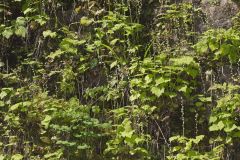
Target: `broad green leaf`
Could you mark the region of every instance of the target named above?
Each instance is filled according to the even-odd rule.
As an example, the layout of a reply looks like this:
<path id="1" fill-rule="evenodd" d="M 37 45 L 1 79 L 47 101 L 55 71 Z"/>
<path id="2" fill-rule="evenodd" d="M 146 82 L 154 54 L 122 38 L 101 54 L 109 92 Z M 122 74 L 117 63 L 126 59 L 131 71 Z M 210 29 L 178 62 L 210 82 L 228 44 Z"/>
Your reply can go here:
<path id="1" fill-rule="evenodd" d="M 185 68 L 186 73 L 192 77 L 194 78 L 198 75 L 199 71 L 198 68 L 186 67 L 188 68 Z"/>
<path id="2" fill-rule="evenodd" d="M 209 128 L 210 131 L 215 131 L 222 130 L 224 127 L 225 126 L 223 122 L 221 121 L 220 121 L 216 124 L 214 124 L 211 126 Z"/>
<path id="3" fill-rule="evenodd" d="M 7 96 L 7 92 L 6 91 L 2 91 L 0 94 L 0 99 L 2 99 L 6 97 Z"/>
<path id="4" fill-rule="evenodd" d="M 238 137 L 239 139 L 240 135 L 240 131 L 238 131 L 234 133 L 233 136 L 234 137 Z"/>
<path id="5" fill-rule="evenodd" d="M 5 105 L 6 104 L 2 101 L 0 101 L 0 107 L 4 107 Z"/>
<path id="6" fill-rule="evenodd" d="M 119 39 L 115 39 L 110 42 L 111 45 L 115 45 L 117 42 L 118 40 L 119 42 Z"/>
<path id="7" fill-rule="evenodd" d="M 61 159 L 61 158 L 63 154 L 63 153 L 62 149 L 60 149 L 52 153 L 51 152 L 44 155 L 44 158 L 51 160 Z"/>
<path id="8" fill-rule="evenodd" d="M 156 81 L 156 85 L 167 83 L 171 81 L 171 79 L 170 78 L 160 77 L 158 78 L 156 78 L 155 83 Z"/>
<path id="9" fill-rule="evenodd" d="M 49 18 L 45 16 L 37 15 L 39 16 L 34 17 L 35 21 L 39 23 L 41 27 L 42 26 L 45 24 L 46 24 L 46 23 Z"/>
<path id="10" fill-rule="evenodd" d="M 82 150 L 89 149 L 90 147 L 90 146 L 86 144 L 84 144 L 77 146 L 77 149 Z"/>
<path id="11" fill-rule="evenodd" d="M 52 119 L 53 118 L 49 115 L 46 115 L 43 121 L 41 121 L 41 124 L 46 128 L 48 128 L 49 125 Z"/>
<path id="12" fill-rule="evenodd" d="M 217 125 L 218 125 L 218 126 L 221 131 L 224 127 L 225 126 L 223 122 L 221 121 L 219 121 Z"/>
<path id="13" fill-rule="evenodd" d="M 93 106 L 92 108 L 92 112 L 95 113 L 99 113 L 100 111 L 100 110 L 99 106 Z"/>
<path id="14" fill-rule="evenodd" d="M 116 65 L 117 67 L 118 61 L 115 61 L 111 63 L 110 68 L 111 69 L 115 67 Z"/>
<path id="15" fill-rule="evenodd" d="M 32 8 L 28 8 L 26 9 L 25 9 L 23 13 L 25 14 L 23 15 L 27 15 L 28 13 L 32 13 L 36 11 L 36 9 Z"/>
<path id="16" fill-rule="evenodd" d="M 170 137 L 169 140 L 171 142 L 173 142 L 179 139 L 181 137 L 179 136 L 172 136 L 174 137 Z"/>
<path id="17" fill-rule="evenodd" d="M 40 140 L 45 143 L 50 144 L 51 143 L 51 139 L 50 141 L 49 137 L 43 136 L 44 137 L 40 137 Z"/>
<path id="18" fill-rule="evenodd" d="M 219 44 L 214 40 L 211 40 L 209 43 L 209 47 L 211 51 L 214 51 L 218 49 L 219 48 Z"/>
<path id="19" fill-rule="evenodd" d="M 237 129 L 237 127 L 234 123 L 232 126 L 228 126 L 224 128 L 224 131 L 227 132 L 231 132 L 236 129 Z"/>
<path id="20" fill-rule="evenodd" d="M 134 130 L 129 130 L 131 131 L 126 130 L 122 132 L 121 131 L 121 136 L 124 137 L 131 138 L 134 132 Z"/>
<path id="21" fill-rule="evenodd" d="M 57 36 L 56 32 L 52 32 L 51 30 L 47 30 L 43 32 L 43 34 L 44 38 L 48 37 L 55 38 Z"/>
<path id="22" fill-rule="evenodd" d="M 232 143 L 232 138 L 231 137 L 227 137 L 226 140 L 227 145 L 228 144 Z"/>
<path id="23" fill-rule="evenodd" d="M 84 26 L 88 26 L 93 23 L 94 20 L 92 19 L 87 18 L 89 17 L 82 17 L 80 21 L 80 24 Z"/>
<path id="24" fill-rule="evenodd" d="M 158 97 L 159 97 L 164 93 L 165 89 L 163 88 L 156 87 L 152 87 L 151 90 L 152 93 Z"/>
<path id="25" fill-rule="evenodd" d="M 13 105 L 9 108 L 10 111 L 14 111 L 18 109 L 20 107 L 27 107 L 31 105 L 31 102 L 30 101 L 26 101 L 24 102 L 20 102 Z"/>
<path id="26" fill-rule="evenodd" d="M 13 33 L 12 29 L 8 28 L 9 29 L 5 29 L 2 33 L 3 37 L 6 37 L 4 38 L 9 39 L 13 34 Z"/>
<path id="27" fill-rule="evenodd" d="M 133 101 L 139 98 L 141 95 L 140 93 L 133 93 L 130 97 L 130 101 Z"/>
<path id="28" fill-rule="evenodd" d="M 10 107 L 9 110 L 11 111 L 15 111 L 16 110 L 22 105 L 21 102 L 16 104 L 15 104 Z"/>
<path id="29" fill-rule="evenodd" d="M 17 27 L 20 26 L 24 26 L 26 23 L 26 19 L 23 17 L 19 17 L 16 19 L 16 23 Z"/>
<path id="30" fill-rule="evenodd" d="M 210 97 L 201 97 L 198 99 L 202 102 L 211 102 L 212 100 L 212 98 Z"/>
<path id="31" fill-rule="evenodd" d="M 236 63 L 238 60 L 239 59 L 238 52 L 237 50 L 230 52 L 228 56 L 229 59 L 231 63 Z"/>
<path id="32" fill-rule="evenodd" d="M 55 143 L 58 144 L 69 147 L 71 147 L 76 145 L 76 142 L 65 141 L 59 140 Z"/>
<path id="33" fill-rule="evenodd" d="M 217 118 L 216 116 L 211 116 L 209 120 L 210 123 L 212 123 L 216 122 Z"/>
<path id="34" fill-rule="evenodd" d="M 197 64 L 192 56 L 180 56 L 182 57 L 175 58 L 171 58 L 170 61 L 172 61 L 174 65 L 179 66 L 181 66 L 193 64 L 197 65 Z"/>
<path id="35" fill-rule="evenodd" d="M 122 29 L 125 25 L 125 23 L 121 23 L 119 24 L 115 24 L 115 25 L 112 29 L 112 31 L 116 31 Z"/>
<path id="36" fill-rule="evenodd" d="M 145 75 L 145 80 L 146 84 L 148 84 L 152 82 L 152 79 L 153 75 L 147 75 L 146 77 Z"/>
<path id="37" fill-rule="evenodd" d="M 5 156 L 1 154 L 0 156 L 0 160 L 4 160 L 6 157 Z"/>
<path id="38" fill-rule="evenodd" d="M 24 158 L 23 155 L 19 154 L 16 154 L 12 156 L 11 159 L 12 160 L 22 160 Z"/>
<path id="39" fill-rule="evenodd" d="M 65 53 L 65 52 L 59 49 L 54 52 L 52 52 L 46 57 L 53 59 L 60 57 L 61 55 Z"/>
<path id="40" fill-rule="evenodd" d="M 26 37 L 27 31 L 25 27 L 21 26 L 20 26 L 15 30 L 15 34 L 18 36 L 20 36 L 24 38 Z"/>
<path id="41" fill-rule="evenodd" d="M 232 51 L 232 47 L 234 47 L 230 44 L 229 44 L 223 43 L 225 44 L 222 44 L 220 48 L 221 53 L 222 57 L 223 55 L 227 55 Z"/>
<path id="42" fill-rule="evenodd" d="M 201 39 L 195 46 L 195 48 L 197 52 L 198 53 L 202 54 L 207 52 L 208 50 L 207 39 L 205 38 Z"/>
<path id="43" fill-rule="evenodd" d="M 204 136 L 205 135 L 200 135 L 198 136 L 194 139 L 193 140 L 194 143 L 197 144 L 202 140 L 203 140 Z"/>
<path id="44" fill-rule="evenodd" d="M 209 131 L 218 131 L 219 129 L 218 125 L 216 124 L 214 124 L 209 127 Z"/>
<path id="45" fill-rule="evenodd" d="M 187 93 L 187 91 L 188 87 L 186 86 L 184 86 L 180 88 L 179 91 L 184 92 L 182 93 Z"/>

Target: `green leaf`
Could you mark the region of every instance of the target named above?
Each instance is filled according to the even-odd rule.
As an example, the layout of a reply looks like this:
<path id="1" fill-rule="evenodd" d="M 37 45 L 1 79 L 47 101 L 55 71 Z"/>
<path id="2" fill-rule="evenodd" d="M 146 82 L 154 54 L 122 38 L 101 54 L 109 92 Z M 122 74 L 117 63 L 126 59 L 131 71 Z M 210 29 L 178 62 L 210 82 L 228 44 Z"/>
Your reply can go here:
<path id="1" fill-rule="evenodd" d="M 196 65 L 197 64 L 192 56 L 180 56 L 182 57 L 175 58 L 171 58 L 170 61 L 173 62 L 174 65 L 178 66 L 182 66 L 186 65 L 195 64 Z"/>
<path id="2" fill-rule="evenodd" d="M 222 130 L 224 127 L 225 126 L 223 122 L 221 121 L 219 121 L 218 124 L 219 129 Z"/>
<path id="3" fill-rule="evenodd" d="M 71 147 L 76 145 L 76 142 L 72 142 L 59 140 L 55 143 L 58 144 L 69 147 Z"/>
<path id="4" fill-rule="evenodd" d="M 8 28 L 6 29 L 2 32 L 3 37 L 6 37 L 4 38 L 9 39 L 13 34 L 13 33 L 12 29 Z"/>
<path id="5" fill-rule="evenodd" d="M 84 16 L 84 17 L 81 18 L 80 23 L 80 24 L 84 26 L 88 26 L 92 23 L 93 23 L 94 20 L 93 19 L 89 19 L 89 18 Z"/>
<path id="6" fill-rule="evenodd" d="M 24 102 L 20 102 L 13 105 L 9 108 L 10 111 L 14 111 L 18 109 L 19 107 L 27 107 L 31 105 L 31 102 L 30 101 L 26 101 Z M 24 109 L 25 108 L 23 108 L 23 109 Z"/>
<path id="7" fill-rule="evenodd" d="M 6 157 L 5 156 L 1 154 L 0 156 L 0 160 L 4 160 Z"/>
<path id="8" fill-rule="evenodd" d="M 92 108 L 92 112 L 95 113 L 99 113 L 100 111 L 100 110 L 99 106 L 93 106 Z"/>
<path id="9" fill-rule="evenodd" d="M 111 63 L 110 68 L 111 69 L 115 67 L 116 65 L 117 67 L 118 61 L 115 61 Z"/>
<path id="10" fill-rule="evenodd" d="M 52 32 L 51 30 L 47 30 L 43 32 L 43 34 L 44 38 L 48 37 L 55 38 L 57 36 L 56 32 Z"/>
<path id="11" fill-rule="evenodd" d="M 222 44 L 220 48 L 221 54 L 222 55 L 227 55 L 231 52 L 232 48 L 231 50 L 232 46 L 233 45 L 229 44 L 223 43 L 225 44 Z"/>
<path id="12" fill-rule="evenodd" d="M 163 84 L 170 82 L 172 80 L 170 78 L 160 77 L 158 78 L 156 78 L 155 83 L 156 81 L 156 85 Z"/>
<path id="13" fill-rule="evenodd" d="M 152 82 L 152 79 L 153 75 L 149 74 L 151 75 L 147 75 L 146 74 L 145 79 L 146 84 L 148 84 Z"/>
<path id="14" fill-rule="evenodd" d="M 186 86 L 184 86 L 180 88 L 179 91 L 184 92 L 182 93 L 187 93 L 187 91 L 188 87 Z"/>
<path id="15" fill-rule="evenodd" d="M 237 126 L 234 124 L 230 126 L 228 126 L 225 128 L 224 129 L 225 132 L 231 132 L 236 129 L 237 129 Z"/>
<path id="16" fill-rule="evenodd" d="M 211 102 L 212 100 L 212 98 L 210 97 L 201 97 L 198 99 L 202 102 Z"/>
<path id="17" fill-rule="evenodd" d="M 6 104 L 2 101 L 0 101 L 0 107 L 4 107 L 5 105 Z"/>
<path id="18" fill-rule="evenodd" d="M 44 137 L 40 137 L 40 140 L 45 143 L 50 144 L 51 142 L 51 141 L 48 137 L 42 136 Z"/>
<path id="19" fill-rule="evenodd" d="M 21 26 L 20 26 L 15 30 L 15 34 L 18 36 L 20 36 L 24 38 L 26 37 L 27 31 L 25 27 Z"/>
<path id="20" fill-rule="evenodd" d="M 239 57 L 238 56 L 238 51 L 233 51 L 229 53 L 228 57 L 231 63 L 236 63 L 237 62 Z"/>
<path id="21" fill-rule="evenodd" d="M 140 93 L 135 92 L 131 94 L 133 95 L 130 96 L 130 101 L 133 101 L 139 98 L 141 95 Z"/>
<path id="22" fill-rule="evenodd" d="M 159 97 L 164 93 L 165 89 L 166 88 L 152 87 L 151 90 L 152 93 L 158 97 Z"/>
<path id="23" fill-rule="evenodd" d="M 230 137 L 226 137 L 226 143 L 228 144 L 232 143 L 232 138 Z"/>
<path id="24" fill-rule="evenodd" d="M 195 46 L 196 51 L 201 54 L 206 53 L 208 51 L 208 47 L 207 42 L 208 42 L 206 38 L 204 38 L 200 40 Z"/>
<path id="25" fill-rule="evenodd" d="M 218 131 L 219 129 L 218 125 L 216 124 L 214 124 L 209 127 L 209 131 Z"/>
<path id="26" fill-rule="evenodd" d="M 32 8 L 28 8 L 26 9 L 25 9 L 23 13 L 25 14 L 23 15 L 27 15 L 28 13 L 32 13 L 36 11 L 37 10 Z"/>
<path id="27" fill-rule="evenodd" d="M 16 23 L 17 27 L 20 26 L 24 26 L 26 23 L 26 19 L 23 17 L 19 17 L 16 19 Z"/>
<path id="28" fill-rule="evenodd" d="M 117 42 L 118 40 L 119 42 L 119 39 L 115 39 L 110 42 L 111 45 L 115 45 Z"/>
<path id="29" fill-rule="evenodd" d="M 213 116 L 211 116 L 209 120 L 209 123 L 214 123 L 215 121 L 216 123 L 217 117 Z"/>
<path id="30" fill-rule="evenodd" d="M 42 125 L 46 128 L 48 128 L 49 125 L 52 119 L 53 118 L 49 115 L 46 115 L 45 119 L 42 121 L 41 122 Z"/>
<path id="31" fill-rule="evenodd" d="M 170 137 L 169 140 L 171 142 L 177 141 L 179 139 L 183 137 L 177 136 L 172 136 L 174 137 Z"/>
<path id="32" fill-rule="evenodd" d="M 218 49 L 219 47 L 219 45 L 216 41 L 212 40 L 210 41 L 209 42 L 209 47 L 211 51 L 214 51 Z"/>
<path id="33" fill-rule="evenodd" d="M 234 132 L 233 137 L 238 137 L 239 139 L 240 135 L 240 131 L 236 131 L 238 132 Z"/>
<path id="34" fill-rule="evenodd" d="M 39 23 L 41 27 L 42 26 L 45 24 L 46 24 L 46 23 L 49 18 L 45 16 L 46 17 L 42 16 L 38 15 L 39 16 L 34 17 L 35 21 Z"/>
<path id="35" fill-rule="evenodd" d="M 122 126 L 121 125 L 118 129 L 119 130 L 122 137 L 126 137 L 131 138 L 134 132 L 134 131 L 131 126 L 131 124 L 132 122 L 127 118 L 123 120 L 125 121 L 122 122 Z M 123 129 L 121 132 L 121 128 L 122 127 L 123 127 Z"/>
<path id="36" fill-rule="evenodd" d="M 196 137 L 193 141 L 196 145 L 197 144 L 202 140 L 203 140 L 204 136 L 205 135 L 200 135 Z"/>
<path id="37" fill-rule="evenodd" d="M 21 103 L 19 103 L 12 105 L 9 109 L 10 111 L 14 111 L 18 109 L 21 105 Z"/>
<path id="38" fill-rule="evenodd" d="M 211 126 L 209 128 L 210 131 L 215 131 L 222 130 L 224 127 L 225 126 L 223 122 L 221 121 L 219 121 L 218 124 L 214 124 Z"/>
<path id="39" fill-rule="evenodd" d="M 89 145 L 85 144 L 77 146 L 77 149 L 82 150 L 89 149 L 91 147 Z"/>
<path id="40" fill-rule="evenodd" d="M 51 59 L 54 59 L 59 57 L 63 54 L 65 53 L 65 52 L 59 49 L 54 52 L 51 52 L 47 57 Z"/>
<path id="41" fill-rule="evenodd" d="M 78 40 L 70 38 L 64 38 L 60 44 L 60 46 L 61 50 L 67 52 L 67 53 L 71 53 L 76 54 L 78 50 L 78 46 L 83 44 L 87 41 L 83 40 Z"/>
<path id="42" fill-rule="evenodd" d="M 6 97 L 7 96 L 7 92 L 6 91 L 2 91 L 0 94 L 0 99 L 2 99 Z"/>
<path id="43" fill-rule="evenodd" d="M 23 155 L 19 154 L 16 154 L 12 156 L 11 159 L 12 160 L 22 160 L 24 158 Z"/>
<path id="44" fill-rule="evenodd" d="M 62 155 L 63 155 L 63 151 L 60 149 L 52 153 L 48 153 L 44 155 L 44 158 L 47 159 L 52 160 L 61 159 Z"/>

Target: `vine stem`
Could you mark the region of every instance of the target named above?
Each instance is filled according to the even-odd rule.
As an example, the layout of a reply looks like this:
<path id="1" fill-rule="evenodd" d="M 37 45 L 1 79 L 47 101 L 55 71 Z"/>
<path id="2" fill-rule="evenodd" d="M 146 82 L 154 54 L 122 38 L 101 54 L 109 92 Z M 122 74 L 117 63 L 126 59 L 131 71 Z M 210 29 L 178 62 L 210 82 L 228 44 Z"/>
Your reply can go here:
<path id="1" fill-rule="evenodd" d="M 186 135 L 185 134 L 185 123 L 184 118 L 185 120 L 184 115 L 185 117 L 184 111 L 183 98 L 181 95 L 181 110 L 182 118 L 181 116 L 182 120 L 182 136 Z"/>
<path id="2" fill-rule="evenodd" d="M 164 140 L 168 147 L 170 147 L 170 144 L 168 143 L 166 138 L 164 134 L 163 133 L 162 129 L 161 128 L 155 119 L 153 119 L 157 126 L 162 135 Z"/>

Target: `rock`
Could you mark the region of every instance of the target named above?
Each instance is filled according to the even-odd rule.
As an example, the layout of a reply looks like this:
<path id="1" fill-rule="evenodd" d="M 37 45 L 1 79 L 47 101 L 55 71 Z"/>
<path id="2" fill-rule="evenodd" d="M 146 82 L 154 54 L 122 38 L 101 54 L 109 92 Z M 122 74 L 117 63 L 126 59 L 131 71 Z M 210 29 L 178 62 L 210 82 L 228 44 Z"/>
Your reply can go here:
<path id="1" fill-rule="evenodd" d="M 200 6 L 205 14 L 206 14 L 208 25 L 209 27 L 218 28 L 230 28 L 232 25 L 232 18 L 239 12 L 239 8 L 240 8 L 236 3 L 230 0 L 203 0 L 200 5 Z"/>

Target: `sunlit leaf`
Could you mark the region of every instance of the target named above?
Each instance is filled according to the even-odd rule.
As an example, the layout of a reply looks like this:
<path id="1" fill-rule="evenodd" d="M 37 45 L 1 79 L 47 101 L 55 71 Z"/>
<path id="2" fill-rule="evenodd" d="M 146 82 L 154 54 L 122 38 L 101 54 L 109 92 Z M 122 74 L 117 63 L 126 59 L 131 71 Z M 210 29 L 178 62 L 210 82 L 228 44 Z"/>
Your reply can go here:
<path id="1" fill-rule="evenodd" d="M 159 97 L 164 93 L 165 89 L 163 88 L 156 87 L 152 87 L 151 90 L 152 93 L 158 97 Z"/>

